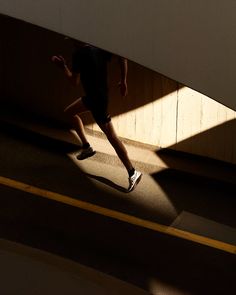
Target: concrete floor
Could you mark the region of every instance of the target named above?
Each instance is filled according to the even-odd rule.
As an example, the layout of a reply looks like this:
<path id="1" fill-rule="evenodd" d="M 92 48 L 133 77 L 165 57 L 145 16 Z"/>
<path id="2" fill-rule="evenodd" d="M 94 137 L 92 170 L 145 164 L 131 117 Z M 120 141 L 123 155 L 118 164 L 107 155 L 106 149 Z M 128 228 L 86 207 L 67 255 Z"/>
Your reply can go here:
<path id="1" fill-rule="evenodd" d="M 75 156 L 78 149 L 74 137 L 61 130 L 33 124 L 29 124 L 19 127 L 20 123 L 15 121 L 13 125 L 3 124 L 1 128 L 1 141 L 0 150 L 1 158 L 0 175 L 6 179 L 16 180 L 26 186 L 39 188 L 104 208 L 128 215 L 128 222 L 118 219 L 116 213 L 112 218 L 96 213 L 42 198 L 34 194 L 4 185 L 0 185 L 2 203 L 0 215 L 1 221 L 1 238 L 18 242 L 68 258 L 123 280 L 155 294 L 229 294 L 235 291 L 234 277 L 235 265 L 235 255 L 215 248 L 214 243 L 221 242 L 234 247 L 236 243 L 236 225 L 235 212 L 236 204 L 235 167 L 213 162 L 207 162 L 176 156 L 172 154 L 160 154 L 146 148 L 127 144 L 130 156 L 137 168 L 143 172 L 143 178 L 134 192 L 128 194 L 123 191 L 128 185 L 126 172 L 104 138 L 90 135 L 90 140 L 98 152 L 94 157 L 81 162 L 77 161 Z M 167 234 L 160 231 L 146 228 L 146 221 L 162 226 L 173 228 L 198 237 L 213 239 L 213 244 L 207 246 L 199 240 L 195 241 Z M 141 225 L 131 223 L 131 216 L 141 220 Z"/>
<path id="2" fill-rule="evenodd" d="M 48 295 L 55 294 L 60 295 L 68 294 L 70 295 L 75 294 L 92 295 L 90 294 L 103 295 L 117 295 L 121 294 L 140 295 L 150 294 L 139 288 L 93 269 L 79 264 L 52 254 L 28 247 L 10 241 L 0 240 L 0 252 L 1 276 L 1 283 L 0 290 L 1 294 L 15 294 L 19 295 L 34 294 L 41 294 Z"/>

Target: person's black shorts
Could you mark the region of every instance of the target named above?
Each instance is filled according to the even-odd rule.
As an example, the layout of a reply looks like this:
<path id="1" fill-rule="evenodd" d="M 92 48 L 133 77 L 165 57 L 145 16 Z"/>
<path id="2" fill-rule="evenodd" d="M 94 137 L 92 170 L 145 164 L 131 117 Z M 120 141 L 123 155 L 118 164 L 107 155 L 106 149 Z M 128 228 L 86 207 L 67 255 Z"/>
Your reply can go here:
<path id="1" fill-rule="evenodd" d="M 111 117 L 109 113 L 108 112 L 108 98 L 104 97 L 100 98 L 101 97 L 94 97 L 84 96 L 83 95 L 82 100 L 84 104 L 91 112 L 95 120 L 98 124 L 105 124 L 111 121 Z"/>

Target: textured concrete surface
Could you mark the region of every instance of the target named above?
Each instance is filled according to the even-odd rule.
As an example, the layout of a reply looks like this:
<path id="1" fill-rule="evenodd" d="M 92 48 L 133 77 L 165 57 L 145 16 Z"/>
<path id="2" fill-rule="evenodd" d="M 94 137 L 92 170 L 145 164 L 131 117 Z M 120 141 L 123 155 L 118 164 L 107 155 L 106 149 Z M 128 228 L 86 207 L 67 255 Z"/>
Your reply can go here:
<path id="1" fill-rule="evenodd" d="M 70 295 L 77 294 L 90 295 L 94 294 L 99 295 L 117 295 L 121 294 L 134 295 L 144 295 L 149 293 L 135 286 L 114 278 L 91 268 L 83 266 L 74 262 L 46 252 L 41 251 L 15 243 L 8 241 L 0 240 L 0 259 L 1 283 L 0 290 L 1 294 L 21 295 L 32 294 L 45 294 Z"/>
<path id="2" fill-rule="evenodd" d="M 76 200 L 80 200 L 165 225 L 174 225 L 188 231 L 231 243 L 235 242 L 235 186 L 232 180 L 234 171 L 232 166 L 228 167 L 218 163 L 207 162 L 206 171 L 202 162 L 189 158 L 179 158 L 174 155 L 165 155 L 165 163 L 158 165 L 154 162 L 155 154 L 152 150 L 127 143 L 127 148 L 133 161 L 143 173 L 143 178 L 136 190 L 128 194 L 123 192 L 128 185 L 127 174 L 107 142 L 101 137 L 89 135 L 91 142 L 97 150 L 97 154 L 92 158 L 82 161 L 75 160 L 79 147 L 69 133 L 62 130 L 27 124 L 22 127 L 23 121 L 13 125 L 1 124 L 1 139 L 0 152 L 1 158 L 0 175 L 32 186 L 66 195 Z M 206 294 L 215 294 L 219 292 L 235 290 L 233 272 L 235 265 L 235 256 L 212 248 L 152 231 L 75 208 L 38 197 L 31 194 L 0 185 L 1 200 L 0 229 L 1 237 L 67 257 L 131 283 L 155 294 L 160 294 L 160 289 L 165 294 Z M 214 235 L 215 226 L 221 225 L 221 231 Z M 195 171 L 192 165 L 193 162 L 202 170 Z M 231 181 L 227 181 L 227 175 L 232 175 Z M 150 153 L 151 161 L 145 156 Z M 204 171 L 204 176 L 199 172 Z"/>

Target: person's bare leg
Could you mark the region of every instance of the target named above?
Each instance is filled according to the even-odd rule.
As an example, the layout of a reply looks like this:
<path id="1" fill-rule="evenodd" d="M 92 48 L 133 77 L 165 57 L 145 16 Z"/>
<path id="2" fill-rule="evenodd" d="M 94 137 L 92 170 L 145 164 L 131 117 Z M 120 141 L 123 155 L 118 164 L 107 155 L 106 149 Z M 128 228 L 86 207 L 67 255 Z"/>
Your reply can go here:
<path id="1" fill-rule="evenodd" d="M 83 145 L 84 146 L 88 144 L 89 144 L 89 143 L 86 137 L 83 123 L 79 115 L 76 115 L 71 118 L 71 122 L 72 126 L 81 140 Z"/>
<path id="2" fill-rule="evenodd" d="M 134 169 L 133 165 L 129 159 L 127 151 L 125 147 L 121 141 L 116 134 L 115 130 L 114 130 L 112 122 L 110 120 L 110 122 L 103 124 L 98 124 L 101 129 L 105 134 L 107 138 L 115 150 L 118 156 L 125 167 L 128 173 L 129 177 L 129 186 L 127 190 L 127 192 L 129 192 L 133 190 L 137 185 L 140 181 L 142 176 L 142 173 Z"/>
<path id="3" fill-rule="evenodd" d="M 79 115 L 77 114 L 83 113 L 88 111 L 88 110 L 84 105 L 81 98 L 80 98 L 65 108 L 64 111 L 65 114 L 70 121 L 72 126 L 75 130 L 81 140 L 83 145 L 85 145 L 89 144 L 85 134 L 84 126 L 82 121 Z"/>
<path id="4" fill-rule="evenodd" d="M 125 147 L 121 141 L 116 134 L 112 123 L 110 120 L 110 122 L 103 124 L 99 124 L 99 126 L 101 129 L 105 134 L 107 138 L 115 150 L 118 156 L 125 167 L 128 173 L 134 169 L 132 164 L 130 160 L 129 159 L 127 151 Z"/>

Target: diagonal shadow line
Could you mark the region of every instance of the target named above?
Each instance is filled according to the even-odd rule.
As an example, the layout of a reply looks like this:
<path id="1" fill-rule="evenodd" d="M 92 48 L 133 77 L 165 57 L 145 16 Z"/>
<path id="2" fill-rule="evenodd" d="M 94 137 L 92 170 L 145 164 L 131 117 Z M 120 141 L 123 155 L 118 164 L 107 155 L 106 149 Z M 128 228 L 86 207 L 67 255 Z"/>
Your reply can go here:
<path id="1" fill-rule="evenodd" d="M 234 136 L 232 136 L 236 130 L 236 119 L 232 119 L 223 123 L 208 129 L 202 132 L 191 136 L 163 149 L 156 151 L 156 154 L 166 163 L 169 168 L 180 168 L 188 172 L 190 166 L 192 171 L 196 170 L 200 172 L 200 174 L 206 175 L 218 179 L 223 180 L 226 182 L 235 184 L 235 175 L 236 169 L 234 147 L 236 142 Z M 208 149 L 209 143 L 215 148 Z M 196 149 L 191 153 L 193 146 Z M 204 153 L 202 156 L 202 149 Z"/>
<path id="2" fill-rule="evenodd" d="M 214 147 L 228 154 L 233 161 L 234 153 L 233 148 L 235 144 L 235 139 L 232 135 L 236 132 L 236 120 L 232 119 L 200 133 L 183 140 L 164 149 L 155 152 L 167 165 L 168 169 L 156 172 L 152 174 L 153 178 L 167 195 L 178 212 L 187 211 L 225 225 L 235 228 L 235 206 L 236 202 L 235 198 L 236 186 L 236 166 L 235 164 L 214 158 Z M 200 147 L 209 146 L 210 143 L 213 146 L 212 151 L 212 155 L 204 156 L 187 152 L 191 146 Z"/>
<path id="3" fill-rule="evenodd" d="M 101 176 L 95 175 L 89 173 L 85 173 L 85 175 L 96 180 L 101 182 L 109 186 L 110 186 L 119 191 L 124 192 L 126 193 L 127 191 L 128 190 L 123 187 L 106 178 Z"/>
<path id="4" fill-rule="evenodd" d="M 0 117 L 0 124 L 1 122 L 0 131 L 9 134 L 14 135 L 14 138 L 17 138 L 18 140 L 22 140 L 33 143 L 34 144 L 43 149 L 52 150 L 56 153 L 60 153 L 62 154 L 74 152 L 81 150 L 81 146 L 58 139 L 52 138 L 46 135 L 40 134 L 37 132 L 33 130 L 27 129 L 16 124 L 9 122 L 4 121 Z"/>

